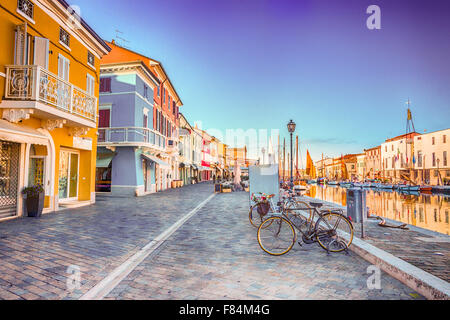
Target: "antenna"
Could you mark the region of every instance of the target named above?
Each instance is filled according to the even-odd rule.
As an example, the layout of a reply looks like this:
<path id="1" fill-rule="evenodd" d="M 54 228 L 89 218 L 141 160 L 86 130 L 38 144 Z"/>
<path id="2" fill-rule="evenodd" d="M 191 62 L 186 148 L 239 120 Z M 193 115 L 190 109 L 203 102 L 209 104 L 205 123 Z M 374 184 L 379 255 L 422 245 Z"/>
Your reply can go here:
<path id="1" fill-rule="evenodd" d="M 115 39 L 116 39 L 116 43 L 120 46 L 124 48 L 130 49 L 129 48 L 127 45 L 124 45 L 131 42 L 121 36 L 119 36 L 125 34 L 121 31 L 117 29 L 115 30 L 116 34 Z"/>

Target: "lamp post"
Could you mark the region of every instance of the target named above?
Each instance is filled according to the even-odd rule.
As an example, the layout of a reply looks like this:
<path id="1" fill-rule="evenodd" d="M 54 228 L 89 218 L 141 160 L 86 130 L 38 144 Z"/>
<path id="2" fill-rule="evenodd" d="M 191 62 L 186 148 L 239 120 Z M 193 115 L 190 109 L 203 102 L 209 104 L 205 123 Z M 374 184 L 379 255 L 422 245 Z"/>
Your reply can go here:
<path id="1" fill-rule="evenodd" d="M 290 156 L 291 165 L 290 166 L 290 186 L 292 190 L 294 186 L 293 175 L 293 133 L 294 133 L 296 128 L 296 124 L 292 121 L 294 120 L 290 120 L 290 121 L 287 125 L 288 130 L 290 134 L 291 149 Z"/>

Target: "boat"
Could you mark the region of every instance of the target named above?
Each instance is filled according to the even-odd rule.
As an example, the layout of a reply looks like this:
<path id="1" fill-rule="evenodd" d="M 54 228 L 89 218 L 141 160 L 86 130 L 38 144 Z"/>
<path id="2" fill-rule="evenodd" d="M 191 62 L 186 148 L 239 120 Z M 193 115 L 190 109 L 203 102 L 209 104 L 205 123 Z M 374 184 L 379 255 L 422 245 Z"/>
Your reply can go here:
<path id="1" fill-rule="evenodd" d="M 364 187 L 363 186 L 363 183 L 355 182 L 353 183 L 353 187 L 360 188 Z"/>
<path id="2" fill-rule="evenodd" d="M 340 184 L 336 181 L 328 181 L 328 185 L 337 185 Z"/>
<path id="3" fill-rule="evenodd" d="M 416 192 L 420 191 L 420 186 L 408 185 L 398 185 L 398 190 L 403 191 Z"/>
<path id="4" fill-rule="evenodd" d="M 435 193 L 450 194 L 450 186 L 446 185 L 448 186 L 433 186 L 432 188 L 432 192 Z"/>
<path id="5" fill-rule="evenodd" d="M 371 188 L 372 187 L 372 183 L 368 182 L 366 182 L 362 184 L 362 187 L 365 188 Z"/>
<path id="6" fill-rule="evenodd" d="M 380 189 L 394 189 L 394 186 L 391 184 L 379 184 L 381 185 L 377 187 Z"/>
<path id="7" fill-rule="evenodd" d="M 317 184 L 317 180 L 315 179 L 310 179 L 312 180 L 308 180 L 308 184 Z"/>
<path id="8" fill-rule="evenodd" d="M 353 187 L 353 184 L 349 182 L 341 182 L 339 185 L 344 188 L 349 188 Z"/>
<path id="9" fill-rule="evenodd" d="M 432 191 L 432 186 L 425 185 L 421 185 L 420 188 L 420 192 L 423 193 L 431 193 Z"/>

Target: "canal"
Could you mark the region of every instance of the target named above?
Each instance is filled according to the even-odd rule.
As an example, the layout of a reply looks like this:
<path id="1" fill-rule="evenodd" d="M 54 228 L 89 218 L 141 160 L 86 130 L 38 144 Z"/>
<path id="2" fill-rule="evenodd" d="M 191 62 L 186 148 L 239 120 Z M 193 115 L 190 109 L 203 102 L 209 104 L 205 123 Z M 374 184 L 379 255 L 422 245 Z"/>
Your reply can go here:
<path id="1" fill-rule="evenodd" d="M 374 189 L 366 189 L 366 203 L 370 213 L 382 217 L 444 234 L 449 235 L 450 231 L 449 223 L 450 205 L 450 196 L 446 195 L 428 194 L 404 194 L 393 191 L 381 191 Z M 305 194 L 310 197 L 346 206 L 346 195 L 347 189 L 336 186 L 322 185 L 309 185 L 309 189 Z"/>

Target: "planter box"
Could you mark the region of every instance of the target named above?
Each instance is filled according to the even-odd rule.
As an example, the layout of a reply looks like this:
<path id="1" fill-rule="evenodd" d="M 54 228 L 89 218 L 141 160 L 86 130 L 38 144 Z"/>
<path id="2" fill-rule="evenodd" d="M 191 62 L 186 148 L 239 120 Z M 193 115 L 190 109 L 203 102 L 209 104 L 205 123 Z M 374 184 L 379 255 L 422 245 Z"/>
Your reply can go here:
<path id="1" fill-rule="evenodd" d="M 43 192 L 41 193 L 40 193 L 38 197 L 28 197 L 27 195 L 26 202 L 27 216 L 30 217 L 41 217 L 43 211 L 45 199 L 45 193 Z"/>

